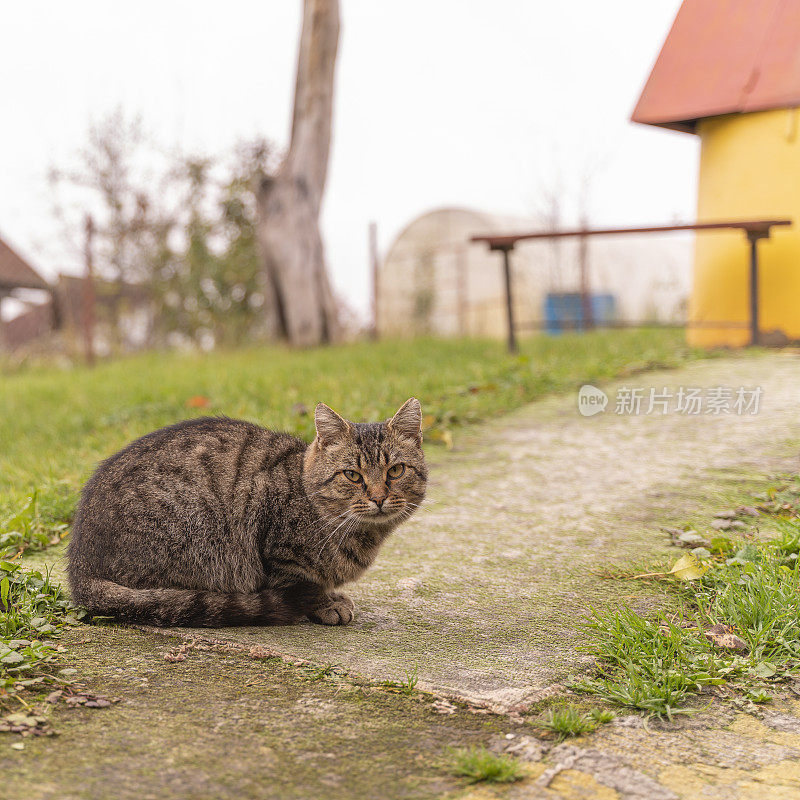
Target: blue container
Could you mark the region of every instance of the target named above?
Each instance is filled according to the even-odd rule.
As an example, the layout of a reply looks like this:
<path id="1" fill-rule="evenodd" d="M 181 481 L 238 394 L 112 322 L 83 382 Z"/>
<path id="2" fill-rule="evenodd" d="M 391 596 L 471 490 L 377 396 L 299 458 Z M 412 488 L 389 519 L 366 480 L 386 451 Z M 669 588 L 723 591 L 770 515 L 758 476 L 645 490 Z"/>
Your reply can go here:
<path id="1" fill-rule="evenodd" d="M 582 299 L 580 293 L 572 292 L 565 293 L 548 293 L 545 298 L 544 316 L 546 333 L 556 334 L 571 330 L 581 330 L 585 329 Z M 599 327 L 613 322 L 616 317 L 616 297 L 611 294 L 591 294 L 590 299 L 594 325 Z"/>

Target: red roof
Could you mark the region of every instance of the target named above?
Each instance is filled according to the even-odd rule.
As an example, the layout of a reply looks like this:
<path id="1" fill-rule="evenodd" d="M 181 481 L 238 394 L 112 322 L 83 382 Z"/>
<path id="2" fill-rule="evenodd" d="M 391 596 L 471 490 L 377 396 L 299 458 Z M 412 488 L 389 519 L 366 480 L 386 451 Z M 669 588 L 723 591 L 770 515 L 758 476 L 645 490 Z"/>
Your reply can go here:
<path id="1" fill-rule="evenodd" d="M 697 119 L 731 113 L 756 111 L 800 105 L 800 3 L 795 0 L 684 0 L 632 116 L 633 121 L 693 132 Z"/>
<path id="2" fill-rule="evenodd" d="M 49 287 L 46 281 L 9 246 L 0 238 L 0 290 L 9 290 L 17 288 L 48 289 Z"/>

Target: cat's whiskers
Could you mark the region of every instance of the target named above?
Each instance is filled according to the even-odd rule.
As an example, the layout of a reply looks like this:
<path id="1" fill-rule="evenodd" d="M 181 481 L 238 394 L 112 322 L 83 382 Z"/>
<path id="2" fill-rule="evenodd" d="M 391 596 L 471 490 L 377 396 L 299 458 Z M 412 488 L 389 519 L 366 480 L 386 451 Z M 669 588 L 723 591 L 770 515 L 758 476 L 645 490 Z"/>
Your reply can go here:
<path id="1" fill-rule="evenodd" d="M 332 525 L 338 520 L 350 513 L 349 509 L 337 515 L 330 515 L 326 517 L 320 517 L 317 521 L 317 526 L 313 531 L 314 535 L 321 533 L 324 537 L 320 547 L 320 556 L 326 544 L 338 528 L 338 525 L 334 531 L 327 531 L 328 527 Z"/>
<path id="2" fill-rule="evenodd" d="M 404 508 L 399 511 L 397 515 L 401 522 L 411 517 L 414 512 L 414 509 Z M 413 505 L 412 503 L 408 505 Z"/>
<path id="3" fill-rule="evenodd" d="M 359 520 L 357 516 L 353 516 L 350 521 L 352 524 L 346 527 L 342 534 L 340 538 L 337 546 L 337 550 L 341 548 L 347 535 L 354 529 Z"/>
<path id="4" fill-rule="evenodd" d="M 348 509 L 343 512 L 336 514 L 320 515 L 316 521 L 317 523 L 330 524 L 344 516 L 350 512 L 350 509 Z"/>
<path id="5" fill-rule="evenodd" d="M 343 513 L 325 522 L 315 529 L 314 534 L 320 534 L 321 539 L 320 554 L 321 554 L 326 544 L 332 537 L 335 532 L 339 529 L 340 525 L 347 521 L 346 515 L 350 512 L 343 512 Z M 342 517 L 346 518 L 338 525 L 335 524 Z M 333 526 L 333 530 L 329 529 Z"/>
<path id="6" fill-rule="evenodd" d="M 320 516 L 316 521 L 318 523 L 328 524 L 332 523 L 337 520 L 349 513 L 349 509 L 339 514 L 332 514 L 324 516 Z"/>
<path id="7" fill-rule="evenodd" d="M 324 539 L 320 548 L 319 555 L 321 556 L 324 549 L 326 545 L 333 537 L 343 525 L 347 524 L 354 517 L 350 516 L 349 517 L 350 511 L 349 509 L 344 513 L 349 515 Z"/>

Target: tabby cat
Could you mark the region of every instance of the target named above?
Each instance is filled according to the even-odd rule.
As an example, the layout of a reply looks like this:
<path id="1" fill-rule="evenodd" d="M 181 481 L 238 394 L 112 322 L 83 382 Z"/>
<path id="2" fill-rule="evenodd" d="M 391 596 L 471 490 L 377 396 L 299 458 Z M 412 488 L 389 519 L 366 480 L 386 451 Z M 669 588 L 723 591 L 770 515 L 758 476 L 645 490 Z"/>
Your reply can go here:
<path id="1" fill-rule="evenodd" d="M 410 398 L 387 423 L 351 423 L 320 402 L 315 411 L 316 436 L 310 445 L 287 434 L 273 432 L 248 422 L 221 417 L 189 420 L 147 434 L 103 462 L 85 485 L 75 519 L 68 552 L 72 599 L 93 614 L 160 626 L 284 625 L 305 618 L 328 625 L 347 624 L 353 619 L 354 603 L 336 588 L 358 577 L 370 566 L 386 537 L 418 508 L 425 494 L 427 471 L 421 445 L 421 408 L 418 399 Z"/>

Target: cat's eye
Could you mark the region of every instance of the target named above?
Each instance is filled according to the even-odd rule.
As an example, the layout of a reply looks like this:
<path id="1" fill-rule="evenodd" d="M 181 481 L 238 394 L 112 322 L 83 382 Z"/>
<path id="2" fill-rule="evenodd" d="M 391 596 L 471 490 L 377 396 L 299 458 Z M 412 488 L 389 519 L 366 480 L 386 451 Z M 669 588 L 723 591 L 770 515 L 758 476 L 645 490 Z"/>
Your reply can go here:
<path id="1" fill-rule="evenodd" d="M 362 480 L 362 476 L 359 472 L 352 470 L 344 470 L 343 473 L 346 478 L 350 481 L 356 483 L 360 482 Z"/>
<path id="2" fill-rule="evenodd" d="M 404 474 L 405 470 L 405 464 L 399 463 L 390 467 L 387 471 L 387 476 L 393 479 L 398 478 Z"/>

